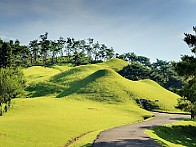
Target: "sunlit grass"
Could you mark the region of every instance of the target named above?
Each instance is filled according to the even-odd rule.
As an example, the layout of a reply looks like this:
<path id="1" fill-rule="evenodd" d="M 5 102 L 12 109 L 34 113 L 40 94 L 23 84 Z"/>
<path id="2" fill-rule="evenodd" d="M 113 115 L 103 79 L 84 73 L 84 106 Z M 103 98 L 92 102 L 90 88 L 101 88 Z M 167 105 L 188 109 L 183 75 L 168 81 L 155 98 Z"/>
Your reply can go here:
<path id="1" fill-rule="evenodd" d="M 155 104 L 157 109 L 161 111 L 177 111 L 174 107 L 177 103 L 177 99 L 179 96 L 166 90 L 155 82 L 151 80 L 132 81 L 124 78 L 115 71 L 121 70 L 128 63 L 119 59 L 114 59 L 108 62 L 97 64 L 82 65 L 77 67 L 63 66 L 56 65 L 51 67 L 43 67 L 35 66 L 23 70 L 28 83 L 27 92 L 30 99 L 14 99 L 10 111 L 0 118 L 0 141 L 5 146 L 63 146 L 70 140 L 83 134 L 86 134 L 71 145 L 75 146 L 79 146 L 92 143 L 98 133 L 103 130 L 117 126 L 128 124 L 139 121 L 153 115 L 150 113 L 140 108 L 136 102 L 139 99 L 146 99 L 153 102 L 158 100 Z"/>
<path id="2" fill-rule="evenodd" d="M 113 105 L 100 103 L 89 101 L 79 101 L 62 99 L 48 98 L 38 98 L 36 99 L 14 99 L 11 110 L 2 117 L 0 119 L 0 141 L 3 146 L 29 146 L 64 146 L 67 142 L 69 140 L 82 134 L 86 132 L 92 132 L 92 134 L 85 136 L 84 140 L 91 142 L 98 133 L 103 130 L 116 126 L 123 125 L 135 122 L 143 119 L 144 115 L 152 115 L 145 111 L 129 105 Z M 93 134 L 94 130 L 96 132 Z"/>
<path id="3" fill-rule="evenodd" d="M 125 61 L 117 58 L 113 58 L 115 59 L 112 59 L 106 62 L 101 63 L 97 64 L 103 66 L 101 67 L 106 67 L 107 68 L 108 67 L 116 71 L 119 71 L 123 69 L 123 67 L 127 66 L 128 64 L 129 63 Z"/>
<path id="4" fill-rule="evenodd" d="M 52 68 L 38 66 L 34 66 L 23 70 L 23 72 L 27 80 L 27 83 L 36 82 L 41 82 L 47 80 L 53 76 L 61 72 L 60 71 L 60 70 Z"/>

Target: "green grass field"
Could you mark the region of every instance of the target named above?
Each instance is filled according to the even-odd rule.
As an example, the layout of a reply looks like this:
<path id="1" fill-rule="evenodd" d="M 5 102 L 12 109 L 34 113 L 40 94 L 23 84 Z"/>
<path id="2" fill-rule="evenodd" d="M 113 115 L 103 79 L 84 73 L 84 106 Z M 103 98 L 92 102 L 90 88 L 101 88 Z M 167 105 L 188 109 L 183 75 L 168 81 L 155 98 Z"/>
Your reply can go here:
<path id="1" fill-rule="evenodd" d="M 79 136 L 84 133 L 88 132 L 97 133 L 103 130 L 116 126 L 128 124 L 133 122 L 143 120 L 144 115 L 152 115 L 146 111 L 138 110 L 137 108 L 130 105 L 118 105 L 104 104 L 96 102 L 88 101 L 81 101 L 61 99 L 49 98 L 39 98 L 35 99 L 14 99 L 12 103 L 13 103 L 10 111 L 0 118 L 0 141 L 3 146 L 44 146 L 64 146 L 68 141 L 75 137 Z M 88 144 L 92 141 L 87 138 Z"/>
<path id="2" fill-rule="evenodd" d="M 124 78 L 115 71 L 121 70 L 128 63 L 117 58 L 112 60 L 104 63 L 88 65 L 84 65 L 76 67 L 61 66 L 45 67 L 34 66 L 23 70 L 26 78 L 28 87 L 26 88 L 27 94 L 29 98 L 14 99 L 10 110 L 2 117 L 0 117 L 0 141 L 3 146 L 63 146 L 67 143 L 75 138 L 79 137 L 79 139 L 71 145 L 75 146 L 90 145 L 99 132 L 109 128 L 141 121 L 150 116 L 152 116 L 152 114 L 140 108 L 136 102 L 137 100 L 142 98 L 151 101 L 155 110 L 166 111 L 178 111 L 174 107 L 177 103 L 177 99 L 179 96 L 166 90 L 155 82 L 151 80 L 131 81 Z M 158 99 L 158 102 L 153 102 Z"/>
<path id="3" fill-rule="evenodd" d="M 156 128 L 152 130 L 146 130 L 146 132 L 149 136 L 155 140 L 163 146 L 176 147 L 195 147 L 196 145 L 196 121 L 182 121 L 174 123 L 168 125 Z"/>

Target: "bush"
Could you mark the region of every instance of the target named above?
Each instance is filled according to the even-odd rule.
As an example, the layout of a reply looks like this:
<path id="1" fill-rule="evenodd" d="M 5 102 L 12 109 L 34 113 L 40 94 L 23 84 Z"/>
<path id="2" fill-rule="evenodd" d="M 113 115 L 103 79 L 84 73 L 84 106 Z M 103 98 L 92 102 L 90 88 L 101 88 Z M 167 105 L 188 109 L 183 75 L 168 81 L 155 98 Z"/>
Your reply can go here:
<path id="1" fill-rule="evenodd" d="M 1 115 L 3 111 L 7 111 L 8 107 L 9 108 L 11 101 L 12 98 L 15 98 L 21 96 L 24 92 L 25 82 L 23 74 L 20 70 L 20 69 L 1 68 L 0 68 L 0 99 L 1 113 L 0 111 Z M 4 105 L 5 103 L 5 107 Z"/>

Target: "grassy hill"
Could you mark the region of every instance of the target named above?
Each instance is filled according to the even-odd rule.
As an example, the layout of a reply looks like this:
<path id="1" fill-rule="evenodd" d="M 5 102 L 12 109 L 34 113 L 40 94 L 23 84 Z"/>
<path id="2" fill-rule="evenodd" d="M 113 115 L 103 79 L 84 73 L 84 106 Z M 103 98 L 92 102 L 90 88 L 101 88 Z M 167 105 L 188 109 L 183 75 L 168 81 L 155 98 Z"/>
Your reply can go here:
<path id="1" fill-rule="evenodd" d="M 131 81 L 120 76 L 117 72 L 127 65 L 127 62 L 119 59 L 113 59 L 107 62 L 98 64 L 86 65 L 75 67 L 62 66 L 44 67 L 35 66 L 23 70 L 27 80 L 27 93 L 30 98 L 26 99 L 13 99 L 10 111 L 0 118 L 0 142 L 5 146 L 62 146 L 79 138 L 78 140 L 71 145 L 76 146 L 81 146 L 92 142 L 100 131 L 117 126 L 122 125 L 129 124 L 134 122 L 141 121 L 150 116 L 152 116 L 152 114 L 140 108 L 137 103 L 137 100 L 142 98 L 149 100 L 153 104 L 155 109 L 166 111 L 177 111 L 174 107 L 177 101 L 178 95 L 175 94 L 168 91 L 153 81 L 149 80 Z M 153 101 L 158 100 L 157 103 Z"/>
<path id="2" fill-rule="evenodd" d="M 115 71 L 121 70 L 128 63 L 119 59 L 114 59 L 107 62 L 98 64 L 86 65 L 80 66 L 78 67 L 60 68 L 64 70 L 59 71 L 58 68 L 54 68 L 34 67 L 29 68 L 24 71 L 28 78 L 28 80 L 31 84 L 27 89 L 30 97 L 49 96 L 54 96 L 58 98 L 66 97 L 68 98 L 87 99 L 102 102 L 114 103 L 119 102 L 125 102 L 130 101 L 134 103 L 139 99 L 144 99 L 149 100 L 154 109 L 165 111 L 177 111 L 174 107 L 177 103 L 177 99 L 179 96 L 165 89 L 159 85 L 155 82 L 151 80 L 132 81 L 124 78 Z M 36 73 L 30 75 L 28 73 Z"/>

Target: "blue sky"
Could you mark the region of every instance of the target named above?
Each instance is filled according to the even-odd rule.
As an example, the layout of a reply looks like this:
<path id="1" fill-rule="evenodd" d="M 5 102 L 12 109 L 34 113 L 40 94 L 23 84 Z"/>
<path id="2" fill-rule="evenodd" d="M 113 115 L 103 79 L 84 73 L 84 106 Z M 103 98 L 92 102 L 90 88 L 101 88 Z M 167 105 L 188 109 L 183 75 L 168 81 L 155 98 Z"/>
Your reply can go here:
<path id="1" fill-rule="evenodd" d="M 12 39 L 19 39 L 20 42 L 27 45 L 31 40 L 38 39 L 40 34 L 49 33 L 49 39 L 57 40 L 61 36 L 65 38 L 69 37 L 73 37 L 76 39 L 81 39 L 94 38 L 95 40 L 105 44 L 109 47 L 113 47 L 115 51 L 121 54 L 127 52 L 131 52 L 151 58 L 152 62 L 156 60 L 156 58 L 164 60 L 172 60 L 179 61 L 182 54 L 190 54 L 188 47 L 183 41 L 184 33 L 192 33 L 192 27 L 196 25 L 196 0 L 0 0 L 0 38 L 6 41 Z"/>

